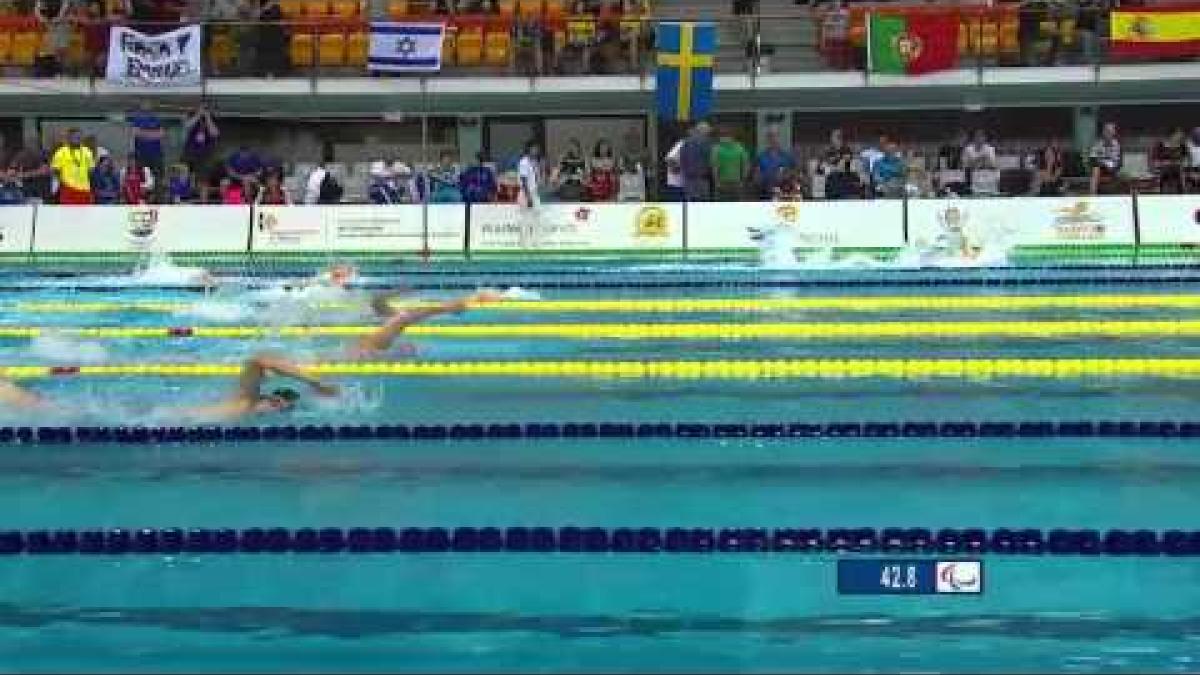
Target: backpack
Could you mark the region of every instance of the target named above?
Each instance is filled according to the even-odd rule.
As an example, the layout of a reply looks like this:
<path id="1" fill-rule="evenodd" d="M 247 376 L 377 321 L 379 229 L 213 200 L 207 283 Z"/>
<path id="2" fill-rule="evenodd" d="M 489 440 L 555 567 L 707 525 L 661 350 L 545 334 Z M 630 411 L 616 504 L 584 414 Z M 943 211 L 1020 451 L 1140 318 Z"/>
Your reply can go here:
<path id="1" fill-rule="evenodd" d="M 318 200 L 319 204 L 335 204 L 340 203 L 344 194 L 344 190 L 342 186 L 330 172 L 326 171 L 325 175 L 320 185 Z"/>

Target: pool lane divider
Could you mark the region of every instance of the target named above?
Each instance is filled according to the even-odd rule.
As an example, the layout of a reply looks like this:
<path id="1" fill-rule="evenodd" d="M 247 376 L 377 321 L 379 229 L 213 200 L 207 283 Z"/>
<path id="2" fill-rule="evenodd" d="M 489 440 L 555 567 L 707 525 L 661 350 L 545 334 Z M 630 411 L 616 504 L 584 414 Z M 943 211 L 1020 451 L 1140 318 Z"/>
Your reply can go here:
<path id="1" fill-rule="evenodd" d="M 1188 439 L 1200 438 L 1200 421 L 1099 419 L 1083 420 L 835 422 L 825 423 L 799 422 L 656 422 L 493 423 L 348 425 L 288 425 L 252 426 L 230 425 L 185 426 L 80 426 L 0 427 L 0 444 L 58 446 L 75 444 L 98 445 L 195 444 L 267 442 L 271 444 L 343 441 L 426 442 L 466 442 L 503 440 L 550 441 L 565 439 L 843 439 L 992 439 L 1031 438 L 1050 439 L 1109 438 Z"/>
<path id="2" fill-rule="evenodd" d="M 1200 294 L 1077 294 L 1070 295 L 956 296 L 837 296 L 778 298 L 684 298 L 502 301 L 477 307 L 479 311 L 534 313 L 571 312 L 615 312 L 638 313 L 824 311 L 856 311 L 861 312 L 908 311 L 1016 311 L 1049 309 L 1200 309 Z M 114 302 L 41 301 L 14 303 L 14 311 L 50 313 L 89 313 L 129 311 L 172 312 L 186 311 L 196 307 L 196 302 Z M 320 309 L 349 310 L 363 308 L 363 303 L 323 302 L 313 304 Z M 398 308 L 432 306 L 432 302 L 395 303 Z M 222 304 L 237 304 L 232 301 L 213 300 Z"/>
<path id="3" fill-rule="evenodd" d="M 0 530 L 0 556 L 40 555 L 321 554 L 686 554 L 833 555 L 896 554 L 1034 556 L 1194 557 L 1200 555 L 1200 531 L 1179 529 L 999 528 L 846 527 L 842 528 L 794 527 L 595 527 L 567 526 L 447 527 L 365 527 L 141 528 Z"/>
<path id="4" fill-rule="evenodd" d="M 405 330 L 406 335 L 421 337 L 472 338 L 538 338 L 648 340 L 665 339 L 688 340 L 701 339 L 738 340 L 761 339 L 801 340 L 978 337 L 1046 338 L 1092 337 L 1121 338 L 1131 337 L 1200 336 L 1200 320 L 1151 320 L 1105 321 L 900 321 L 872 322 L 654 323 L 551 323 L 416 325 Z M 47 334 L 58 334 L 89 338 L 140 338 L 163 339 L 188 338 L 251 339 L 256 338 L 354 336 L 366 335 L 379 328 L 372 325 L 326 325 L 269 327 L 245 326 L 34 327 L 30 326 L 0 326 L 0 338 L 32 338 Z"/>
<path id="5" fill-rule="evenodd" d="M 1074 379 L 1087 378 L 1144 377 L 1190 380 L 1200 377 L 1200 358 L 936 358 L 928 359 L 832 359 L 606 361 L 584 360 L 568 361 L 436 361 L 328 362 L 306 365 L 307 372 L 327 376 L 463 378 L 468 377 L 630 379 L 647 380 L 798 380 L 889 379 L 912 380 L 945 379 L 986 380 L 1001 378 Z M 34 366 L 0 366 L 0 377 L 23 379 L 75 376 L 100 377 L 153 376 L 178 377 L 235 376 L 242 370 L 240 363 L 155 363 L 141 364 Z"/>

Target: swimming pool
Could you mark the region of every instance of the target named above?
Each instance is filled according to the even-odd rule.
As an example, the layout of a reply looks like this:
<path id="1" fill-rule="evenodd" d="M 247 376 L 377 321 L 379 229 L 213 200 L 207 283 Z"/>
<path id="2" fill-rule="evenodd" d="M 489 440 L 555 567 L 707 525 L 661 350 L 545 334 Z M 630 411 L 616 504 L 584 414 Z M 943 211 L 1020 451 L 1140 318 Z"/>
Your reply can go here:
<path id="1" fill-rule="evenodd" d="M 209 373 L 160 372 L 162 364 L 232 364 L 256 349 L 333 363 L 342 336 L 277 334 L 285 324 L 366 325 L 360 294 L 320 298 L 319 307 L 272 296 L 269 277 L 251 275 L 213 297 L 186 289 L 138 288 L 100 276 L 0 279 L 0 364 L 58 368 L 29 385 L 72 412 L 46 420 L 8 411 L 2 424 L 31 428 L 0 453 L 1 551 L 20 533 L 23 547 L 42 551 L 58 532 L 74 532 L 70 547 L 125 553 L 21 553 L 0 556 L 0 645 L 6 670 L 347 670 L 907 670 L 1194 671 L 1200 635 L 1195 547 L 1169 548 L 1165 531 L 1190 533 L 1197 505 L 1193 376 L 1172 376 L 1200 355 L 1192 322 L 1200 318 L 1200 283 L 1187 268 L 753 273 L 696 267 L 638 269 L 443 265 L 423 271 L 371 270 L 366 287 L 410 286 L 423 298 L 450 297 L 481 285 L 520 284 L 541 297 L 432 320 L 410 336 L 419 356 L 396 367 L 334 376 L 347 392 L 334 402 L 309 401 L 281 419 L 248 419 L 208 436 L 173 430 L 172 404 L 207 402 L 232 387 L 232 377 Z M 886 527 L 907 531 L 902 557 L 945 556 L 912 543 L 912 530 L 987 530 L 986 550 L 956 549 L 986 565 L 987 588 L 980 596 L 854 597 L 836 595 L 836 559 L 880 555 Z M 1102 551 L 1063 554 L 1051 541 L 1053 531 L 1097 532 Z M 1038 554 L 998 553 L 1001 529 L 1047 536 Z M 1156 532 L 1154 553 L 1112 543 L 1108 530 Z M 338 534 L 330 553 L 270 553 L 273 529 L 293 550 Z M 236 551 L 193 552 L 193 530 L 219 539 L 229 529 Z M 820 532 L 820 543 L 780 545 L 778 528 Z M 732 542 L 734 528 L 765 529 L 771 542 L 761 545 Z M 513 364 L 500 376 L 470 370 L 480 361 Z M 860 548 L 852 528 L 872 528 L 873 543 Z M 353 544 L 351 528 L 370 528 L 371 544 Z M 87 371 L 94 365 L 125 366 L 119 376 Z M 31 340 L 29 327 L 58 329 Z M 421 545 L 400 541 L 418 527 Z"/>

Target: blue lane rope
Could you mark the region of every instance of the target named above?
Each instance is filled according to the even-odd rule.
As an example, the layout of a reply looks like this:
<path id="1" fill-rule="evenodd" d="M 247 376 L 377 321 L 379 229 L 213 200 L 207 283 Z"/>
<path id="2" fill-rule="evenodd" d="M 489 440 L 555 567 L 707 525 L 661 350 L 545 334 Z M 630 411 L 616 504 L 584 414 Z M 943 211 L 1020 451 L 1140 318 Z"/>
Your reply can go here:
<path id="1" fill-rule="evenodd" d="M 807 423 L 668 423 L 622 422 L 371 425 L 183 426 L 88 426 L 0 427 L 0 444 L 42 445 L 249 442 L 363 441 L 368 440 L 407 441 L 471 441 L 504 439 L 545 440 L 568 438 L 840 438 L 1084 438 L 1103 437 L 1171 439 L 1200 437 L 1200 422 L 1141 420 L 1085 420 L 1077 421 L 924 421 Z"/>
<path id="2" fill-rule="evenodd" d="M 192 528 L 16 530 L 0 531 L 0 555 L 136 554 L 151 555 L 195 554 L 376 553 L 418 554 L 422 553 L 751 554 L 882 554 L 1112 556 L 1200 556 L 1200 530 L 1107 529 L 953 528 L 934 530 L 923 528 L 796 528 L 580 527 L 517 527 L 410 527 Z"/>

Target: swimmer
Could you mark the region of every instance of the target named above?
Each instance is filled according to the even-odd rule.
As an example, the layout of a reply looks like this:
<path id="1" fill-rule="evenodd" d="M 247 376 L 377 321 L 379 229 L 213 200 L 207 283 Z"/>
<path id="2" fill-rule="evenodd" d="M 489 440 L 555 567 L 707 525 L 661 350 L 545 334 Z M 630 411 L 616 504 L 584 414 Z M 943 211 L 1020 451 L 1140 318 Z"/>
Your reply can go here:
<path id="1" fill-rule="evenodd" d="M 267 375 L 274 373 L 306 383 L 320 396 L 329 397 L 336 396 L 339 391 L 338 387 L 306 373 L 300 366 L 284 359 L 261 353 L 245 361 L 239 377 L 238 387 L 234 394 L 224 401 L 215 404 L 185 408 L 176 411 L 187 417 L 206 420 L 229 420 L 255 414 L 285 412 L 294 408 L 300 396 L 296 390 L 285 387 L 278 388 L 264 395 L 262 385 Z"/>
<path id="2" fill-rule="evenodd" d="M 360 338 L 346 348 L 346 352 L 349 357 L 356 359 L 377 356 L 389 350 L 397 337 L 408 327 L 429 318 L 440 315 L 465 311 L 470 305 L 500 301 L 505 297 L 497 291 L 485 290 L 457 300 L 432 306 L 400 310 L 396 310 L 389 302 L 400 293 L 385 293 L 377 294 L 370 303 L 377 316 L 385 319 L 382 325 L 374 331 Z M 411 353 L 412 349 L 404 350 Z"/>
<path id="3" fill-rule="evenodd" d="M 44 409 L 51 407 L 47 400 L 10 380 L 0 380 L 0 404 L 10 408 L 29 410 Z"/>

